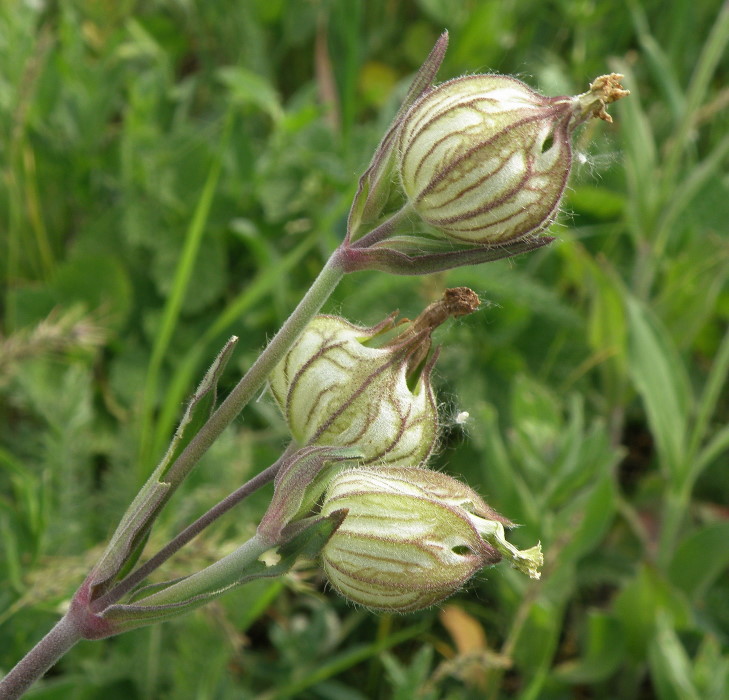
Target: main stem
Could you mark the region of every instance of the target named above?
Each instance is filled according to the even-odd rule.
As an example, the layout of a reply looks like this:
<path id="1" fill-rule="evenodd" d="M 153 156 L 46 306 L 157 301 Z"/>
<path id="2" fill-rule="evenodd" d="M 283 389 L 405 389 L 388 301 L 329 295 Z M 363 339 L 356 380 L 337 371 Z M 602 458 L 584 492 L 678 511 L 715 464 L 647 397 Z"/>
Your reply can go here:
<path id="1" fill-rule="evenodd" d="M 54 664 L 82 638 L 79 631 L 68 614 L 61 618 L 55 625 L 43 638 L 0 682 L 0 699 L 5 700 L 14 700 L 21 697 L 26 690 L 37 680 L 43 676 Z"/>
<path id="2" fill-rule="evenodd" d="M 269 374 L 282 359 L 293 343 L 331 294 L 345 273 L 340 257 L 340 249 L 336 249 L 296 308 L 236 386 L 190 442 L 166 473 L 165 480 L 174 483 L 184 478 L 211 445 L 264 385 Z"/>

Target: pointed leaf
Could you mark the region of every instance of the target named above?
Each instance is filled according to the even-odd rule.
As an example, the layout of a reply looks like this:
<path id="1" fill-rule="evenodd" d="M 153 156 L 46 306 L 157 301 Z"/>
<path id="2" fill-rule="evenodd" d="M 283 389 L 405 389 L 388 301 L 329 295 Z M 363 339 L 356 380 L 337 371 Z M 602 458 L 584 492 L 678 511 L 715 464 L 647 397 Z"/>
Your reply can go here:
<path id="1" fill-rule="evenodd" d="M 250 104 L 260 109 L 268 114 L 274 122 L 278 123 L 283 119 L 284 113 L 279 95 L 269 81 L 257 74 L 240 66 L 225 66 L 218 69 L 217 74 L 218 79 L 229 89 L 232 100 L 243 105 Z"/>
<path id="2" fill-rule="evenodd" d="M 170 483 L 148 483 L 143 487 L 144 499 L 136 498 L 127 510 L 112 537 L 104 553 L 90 576 L 91 580 L 92 599 L 101 595 L 112 580 L 141 554 L 141 544 L 145 539 L 153 521 L 170 493 Z"/>
<path id="3" fill-rule="evenodd" d="M 643 661 L 648 653 L 648 648 L 655 633 L 657 616 L 665 614 L 670 616 L 678 628 L 688 626 L 692 614 L 685 597 L 673 588 L 655 569 L 642 564 L 635 577 L 626 584 L 615 599 L 613 605 L 614 613 L 623 626 L 623 638 L 628 652 L 636 664 Z"/>
<path id="4" fill-rule="evenodd" d="M 273 498 L 257 529 L 258 534 L 273 546 L 280 541 L 282 530 L 303 510 L 309 510 L 322 493 L 327 484 L 319 478 L 323 469 L 331 463 L 356 459 L 362 456 L 358 449 L 320 446 L 310 446 L 298 450 L 283 464 L 276 477 Z"/>
<path id="5" fill-rule="evenodd" d="M 689 384 L 684 366 L 669 335 L 649 309 L 634 297 L 628 297 L 627 302 L 629 330 L 628 369 L 634 385 L 643 400 L 651 430 L 663 466 L 671 477 L 680 481 L 690 469 L 687 458 L 687 427 L 690 399 Z"/>
<path id="6" fill-rule="evenodd" d="M 727 331 L 714 357 L 712 366 L 702 393 L 698 401 L 698 409 L 691 439 L 691 455 L 696 454 L 701 443 L 705 440 L 709 430 L 710 422 L 723 391 L 729 375 L 729 331 Z M 707 461 L 702 453 L 697 459 L 697 462 Z M 695 476 L 699 475 L 701 467 L 697 463 Z M 716 440 L 715 434 L 712 440 Z"/>
<path id="7" fill-rule="evenodd" d="M 208 418 L 215 407 L 218 381 L 237 342 L 235 335 L 228 341 L 206 373 L 189 403 L 173 439 L 164 458 L 134 499 L 122 518 L 105 551 L 92 573 L 91 584 L 94 599 L 101 594 L 107 585 L 123 570 L 133 565 L 141 554 L 144 541 L 155 518 L 164 504 L 170 497 L 180 482 L 168 483 L 164 478 L 170 466 Z"/>
<path id="8" fill-rule="evenodd" d="M 698 650 L 693 657 L 693 679 L 702 700 L 725 700 L 729 695 L 729 656 L 725 652 L 725 646 L 714 635 L 706 634 L 701 642 Z"/>
<path id="9" fill-rule="evenodd" d="M 447 51 L 449 38 L 448 32 L 444 31 L 439 37 L 430 53 L 416 75 L 402 104 L 396 116 L 396 119 L 403 116 L 413 103 L 421 97 L 423 93 L 431 87 L 436 77 L 438 71 Z"/>
<path id="10" fill-rule="evenodd" d="M 559 679 L 573 684 L 591 684 L 605 680 L 613 674 L 625 656 L 625 648 L 623 642 L 623 636 L 620 624 L 611 616 L 599 611 L 593 610 L 588 612 L 585 645 L 584 653 L 576 660 L 563 663 L 556 670 L 556 674 Z"/>
<path id="11" fill-rule="evenodd" d="M 533 495 L 519 472 L 514 469 L 512 458 L 502 438 L 496 409 L 489 405 L 483 405 L 474 417 L 474 423 L 480 427 L 474 434 L 474 442 L 483 456 L 483 470 L 482 474 L 487 492 L 493 494 L 491 504 L 520 524 L 529 524 L 539 522 L 539 508 Z"/>
<path id="12" fill-rule="evenodd" d="M 447 49 L 448 41 L 448 33 L 444 32 L 440 37 L 416 75 L 402 104 L 377 148 L 367 169 L 360 179 L 358 188 L 350 212 L 347 229 L 347 242 L 354 240 L 362 222 L 374 220 L 380 213 L 387 199 L 390 187 L 394 148 L 399 127 L 408 109 L 421 95 L 431 87 Z"/>
<path id="13" fill-rule="evenodd" d="M 611 525 L 617 509 L 614 484 L 609 470 L 605 469 L 601 478 L 587 491 L 573 496 L 573 501 L 556 515 L 554 528 L 557 533 L 570 532 L 569 538 L 560 552 L 560 561 L 569 562 L 585 555 L 597 548 Z"/>
<path id="14" fill-rule="evenodd" d="M 154 475 L 159 481 L 163 480 L 169 468 L 209 418 L 215 408 L 217 400 L 217 385 L 224 370 L 238 341 L 237 336 L 232 336 L 221 350 L 198 386 L 193 396 L 190 400 L 166 454 Z"/>
<path id="15" fill-rule="evenodd" d="M 649 660 L 652 684 L 660 700 L 700 700 L 700 696 L 693 683 L 691 671 L 691 662 L 672 625 L 670 617 L 666 614 L 660 614 L 657 619 L 657 630 L 649 648 Z"/>
<path id="16" fill-rule="evenodd" d="M 699 599 L 713 583 L 729 567 L 729 522 L 721 522 L 704 527 L 682 540 L 669 567 L 669 575 L 672 582 L 693 600 Z"/>

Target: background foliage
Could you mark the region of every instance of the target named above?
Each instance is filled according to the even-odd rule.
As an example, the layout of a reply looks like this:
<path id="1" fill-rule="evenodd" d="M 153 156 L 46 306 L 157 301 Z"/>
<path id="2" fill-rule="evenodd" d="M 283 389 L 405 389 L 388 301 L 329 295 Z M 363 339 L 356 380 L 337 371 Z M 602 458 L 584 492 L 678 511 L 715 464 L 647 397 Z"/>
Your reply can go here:
<path id="1" fill-rule="evenodd" d="M 544 580 L 533 583 L 504 567 L 488 570 L 443 606 L 410 616 L 369 615 L 326 591 L 317 571 L 307 566 L 285 580 L 248 586 L 177 622 L 96 643 L 80 643 L 31 694 L 38 698 L 556 698 L 723 698 L 729 696 L 729 391 L 729 285 L 729 155 L 729 7 L 727 3 L 653 0 L 524 2 L 487 0 L 150 0 L 14 0 L 0 4 L 0 312 L 0 669 L 7 669 L 50 627 L 130 500 L 165 448 L 183 403 L 228 335 L 242 336 L 227 382 L 230 386 L 293 307 L 341 236 L 354 186 L 409 80 L 444 26 L 451 31 L 451 47 L 439 77 L 489 70 L 516 74 L 547 94 L 576 94 L 601 72 L 621 71 L 633 95 L 613 108 L 616 125 L 592 124 L 581 132 L 574 175 L 553 246 L 523 258 L 416 280 L 362 272 L 345 280 L 328 307 L 369 325 L 397 307 L 410 317 L 448 286 L 468 284 L 487 302 L 484 311 L 439 331 L 445 348 L 437 372 L 445 435 L 435 466 L 460 475 L 500 511 L 523 525 L 511 538 L 523 547 L 541 539 L 547 556 Z M 286 433 L 269 398 L 263 397 L 219 440 L 163 515 L 152 542 L 163 540 L 277 457 Z M 172 575 L 191 571 L 228 551 L 252 530 L 267 501 L 263 492 L 192 545 L 171 564 Z M 465 426 L 454 419 L 461 410 L 471 413 Z"/>

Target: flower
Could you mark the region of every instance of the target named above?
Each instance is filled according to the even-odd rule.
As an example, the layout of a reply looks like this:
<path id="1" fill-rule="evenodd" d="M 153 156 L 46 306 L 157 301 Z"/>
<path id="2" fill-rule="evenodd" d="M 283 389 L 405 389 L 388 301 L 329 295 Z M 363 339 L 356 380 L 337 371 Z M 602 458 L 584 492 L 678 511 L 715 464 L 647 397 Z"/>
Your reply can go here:
<path id="1" fill-rule="evenodd" d="M 566 185 L 572 162 L 571 135 L 577 126 L 592 116 L 611 121 L 604 106 L 628 94 L 619 83 L 622 76 L 613 74 L 599 78 L 591 84 L 588 92 L 576 97 L 544 97 L 517 79 L 499 75 L 478 75 L 459 78 L 444 83 L 427 92 L 410 107 L 402 122 L 399 133 L 397 163 L 401 184 L 410 204 L 422 219 L 451 238 L 475 244 L 503 244 L 543 230 L 554 220 Z"/>
<path id="2" fill-rule="evenodd" d="M 429 359 L 431 331 L 451 315 L 461 315 L 475 310 L 479 304 L 477 295 L 466 287 L 447 291 L 442 300 L 430 305 L 414 322 L 400 326 L 400 332 L 392 339 L 377 347 L 377 341 L 394 328 L 392 316 L 372 328 L 360 327 L 338 316 L 320 315 L 311 322 L 269 378 L 270 389 L 297 443 L 301 445 L 325 445 L 357 448 L 362 455 L 362 463 L 416 464 L 426 460 L 435 447 L 437 436 L 437 409 L 429 377 L 435 356 Z"/>
<path id="3" fill-rule="evenodd" d="M 331 585 L 344 596 L 369 608 L 400 612 L 414 611 L 437 603 L 456 591 L 482 567 L 495 564 L 505 558 L 532 578 L 539 578 L 538 568 L 543 564 L 540 545 L 521 552 L 505 540 L 504 526 L 511 526 L 510 522 L 490 508 L 476 492 L 452 477 L 425 468 L 389 467 L 356 467 L 339 473 L 330 481 L 321 511 L 323 517 L 342 509 L 349 511 L 344 520 L 324 547 L 321 556 L 322 566 Z"/>

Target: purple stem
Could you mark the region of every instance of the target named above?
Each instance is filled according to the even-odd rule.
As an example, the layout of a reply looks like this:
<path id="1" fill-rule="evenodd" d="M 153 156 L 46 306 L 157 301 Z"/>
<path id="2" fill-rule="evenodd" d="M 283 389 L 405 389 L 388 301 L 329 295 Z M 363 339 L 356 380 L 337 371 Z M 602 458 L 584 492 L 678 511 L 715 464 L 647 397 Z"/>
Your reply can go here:
<path id="1" fill-rule="evenodd" d="M 21 697 L 32 684 L 39 679 L 66 653 L 83 637 L 69 614 L 65 614 L 56 624 L 21 660 L 0 682 L 0 699 L 5 700 L 14 700 Z"/>
<path id="2" fill-rule="evenodd" d="M 93 612 L 98 613 L 110 605 L 117 602 L 190 541 L 207 527 L 245 498 L 267 483 L 274 479 L 286 457 L 290 455 L 294 448 L 292 442 L 277 461 L 251 479 L 226 497 L 182 531 L 172 540 L 142 565 L 102 596 L 91 602 L 90 607 Z"/>
<path id="3" fill-rule="evenodd" d="M 395 229 L 410 212 L 410 205 L 406 204 L 382 223 L 378 226 L 350 245 L 344 247 L 344 252 L 346 253 L 347 248 L 366 249 L 390 236 Z"/>

